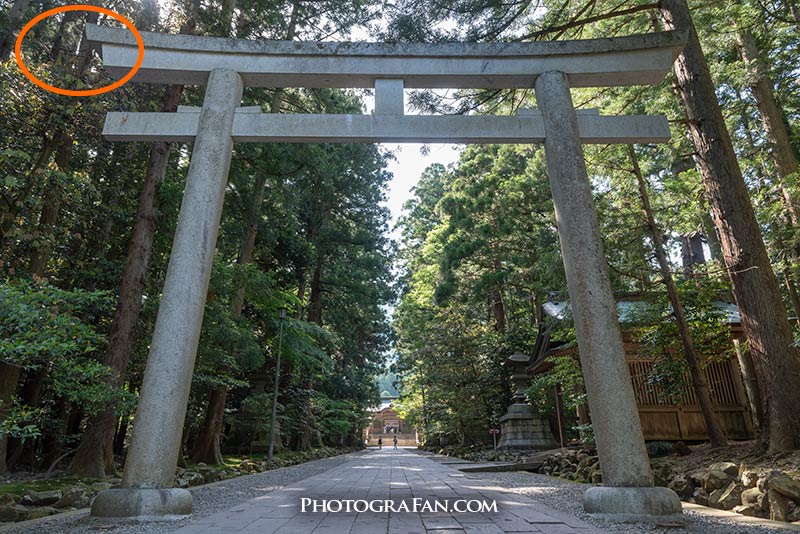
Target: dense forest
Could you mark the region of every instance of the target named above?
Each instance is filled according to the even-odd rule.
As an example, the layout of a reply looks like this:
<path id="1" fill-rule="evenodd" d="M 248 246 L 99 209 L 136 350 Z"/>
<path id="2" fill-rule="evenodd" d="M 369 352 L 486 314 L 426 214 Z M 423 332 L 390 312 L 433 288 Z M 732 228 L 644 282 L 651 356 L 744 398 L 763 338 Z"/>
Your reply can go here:
<path id="1" fill-rule="evenodd" d="M 672 143 L 658 146 L 584 146 L 615 295 L 648 300 L 652 308 L 635 319 L 631 335 L 656 361 L 646 382 L 669 394 L 682 386 L 692 387 L 701 406 L 710 443 L 721 446 L 728 440 L 711 405 L 705 367 L 710 361 L 731 357 L 736 348 L 762 446 L 774 452 L 800 447 L 797 388 L 800 380 L 796 317 L 800 316 L 798 292 L 797 173 L 799 96 L 797 81 L 800 9 L 792 1 L 758 0 L 730 3 L 665 0 L 658 2 L 634 1 L 454 2 L 451 10 L 436 2 L 415 2 L 419 6 L 433 4 L 427 18 L 405 20 L 404 35 L 424 40 L 539 40 L 605 37 L 679 29 L 689 30 L 689 41 L 670 76 L 659 86 L 572 91 L 576 107 L 598 108 L 602 114 L 664 113 L 671 123 Z M 467 445 L 485 442 L 511 400 L 507 369 L 502 364 L 515 351 L 533 355 L 540 332 L 546 331 L 564 347 L 575 346 L 575 330 L 542 312 L 544 303 L 568 299 L 543 148 L 528 146 L 470 146 L 451 167 L 432 165 L 422 176 L 400 222 L 401 297 L 394 317 L 406 415 L 424 428 L 431 444 Z M 581 369 L 573 356 L 552 356 L 552 371 L 535 376 L 529 397 L 545 414 L 563 406 L 581 415 L 566 436 L 591 441 Z M 533 91 L 501 92 L 458 93 L 454 101 L 419 94 L 415 101 L 419 107 L 444 111 L 511 114 L 536 105 Z M 735 347 L 726 324 L 711 302 L 721 298 L 738 304 L 746 339 Z M 455 29 L 437 23 L 442 20 L 456 20 Z"/>
<path id="2" fill-rule="evenodd" d="M 399 223 L 400 243 L 391 242 L 386 200 L 390 153 L 375 145 L 240 144 L 235 147 L 180 454 L 190 461 L 220 464 L 223 451 L 248 452 L 267 435 L 279 334 L 283 331 L 277 447 L 294 450 L 361 445 L 368 409 L 379 404 L 379 378 L 393 349 L 403 414 L 421 429 L 423 441 L 484 442 L 511 400 L 511 383 L 502 362 L 514 351 L 532 352 L 543 323 L 542 304 L 566 289 L 543 149 L 535 146 L 469 146 L 453 166 L 432 165 L 421 177 Z M 774 451 L 800 448 L 800 368 L 795 317 L 800 316 L 800 206 L 797 168 L 800 103 L 800 9 L 790 0 L 748 0 L 736 3 L 626 0 L 401 0 L 391 3 L 374 0 L 139 0 L 101 2 L 129 18 L 141 30 L 251 39 L 346 40 L 357 32 L 379 41 L 525 41 L 606 37 L 678 29 L 688 29 L 690 42 L 661 86 L 572 91 L 576 107 L 597 108 L 604 114 L 666 114 L 673 132 L 669 146 L 587 146 L 586 154 L 615 292 L 649 294 L 671 312 L 641 318 L 637 333 L 659 358 L 657 381 L 665 387 L 687 369 L 702 401 L 705 353 L 735 350 L 707 303 L 721 294 L 730 294 L 739 307 L 746 336 L 743 372 L 758 383 L 757 420 L 762 446 Z M 202 103 L 202 88 L 132 84 L 95 98 L 60 97 L 29 84 L 12 59 L 16 32 L 32 17 L 62 1 L 6 0 L 0 2 L 0 453 L 0 472 L 47 468 L 59 459 L 71 474 L 99 477 L 115 473 L 125 452 L 163 284 L 192 147 L 188 144 L 109 143 L 100 135 L 106 110 L 166 111 Z M 83 88 L 108 83 L 100 62 L 81 38 L 84 23 L 112 23 L 96 13 L 74 12 L 39 23 L 26 40 L 25 53 L 38 77 L 55 85 Z M 352 90 L 247 89 L 242 103 L 270 113 L 363 113 L 367 93 Z M 408 103 L 420 112 L 512 114 L 536 103 L 531 91 L 411 92 Z M 536 397 L 555 380 L 572 385 L 566 404 L 583 405 L 580 372 L 563 360 L 532 387 L 532 399 L 546 405 L 554 399 Z M 682 265 L 680 252 L 700 237 L 711 252 L 708 262 Z M 711 441 L 725 443 L 712 410 L 704 410 Z M 557 332 L 571 344 L 569 325 Z"/>
<path id="3" fill-rule="evenodd" d="M 114 455 L 122 455 L 141 382 L 192 146 L 108 142 L 100 135 L 106 110 L 175 110 L 177 105 L 199 105 L 203 88 L 132 85 L 98 98 L 74 99 L 40 91 L 24 79 L 13 61 L 4 63 L 2 73 L 2 253 L 0 395 L 3 437 L 0 471 L 47 466 L 67 452 L 70 472 L 91 477 L 115 473 Z M 386 236 L 388 211 L 382 204 L 386 194 L 388 153 L 372 145 L 238 145 L 232 164 L 184 435 L 186 459 L 214 464 L 222 461 L 221 450 L 249 452 L 252 443 L 267 440 L 279 328 L 283 329 L 277 449 L 307 450 L 313 447 L 360 444 L 367 408 L 378 404 L 377 376 L 391 339 L 386 306 L 392 299 L 391 279 L 392 247 Z M 129 17 L 142 30 L 265 39 L 342 39 L 353 26 L 370 20 L 369 6 L 358 2 L 256 2 L 252 4 L 136 1 L 103 4 Z M 73 12 L 37 25 L 26 52 L 43 80 L 70 80 L 74 87 L 104 83 L 94 61 L 82 47 L 82 25 L 96 14 Z M 363 112 L 362 96 L 349 91 L 286 90 L 247 90 L 242 105 L 256 105 L 272 113 Z M 18 2 L 3 14 L 8 29 L 59 2 Z M 278 314 L 281 307 L 290 310 L 282 325 Z M 4 62 L 10 56 L 4 42 Z"/>

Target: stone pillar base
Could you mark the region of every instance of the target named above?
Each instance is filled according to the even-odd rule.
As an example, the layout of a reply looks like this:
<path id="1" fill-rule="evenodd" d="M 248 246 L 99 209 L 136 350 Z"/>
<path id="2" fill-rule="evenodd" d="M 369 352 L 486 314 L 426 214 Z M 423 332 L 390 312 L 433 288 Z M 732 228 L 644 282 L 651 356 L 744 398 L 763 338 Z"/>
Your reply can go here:
<path id="1" fill-rule="evenodd" d="M 558 448 L 559 444 L 553 437 L 549 425 L 534 409 L 529 403 L 514 403 L 508 409 L 507 414 L 500 419 L 501 435 L 498 445 L 498 450 L 514 449 L 519 450 L 545 450 Z"/>
<path id="2" fill-rule="evenodd" d="M 583 499 L 584 509 L 587 513 L 608 516 L 617 521 L 639 521 L 658 516 L 682 514 L 682 506 L 678 495 L 669 488 L 661 487 L 619 487 L 597 486 L 587 489 Z"/>
<path id="3" fill-rule="evenodd" d="M 97 495 L 92 504 L 91 512 L 92 516 L 108 518 L 125 518 L 140 521 L 174 519 L 182 518 L 192 513 L 192 498 L 190 492 L 185 489 L 176 488 L 162 489 L 136 488 L 118 488 L 103 491 Z"/>

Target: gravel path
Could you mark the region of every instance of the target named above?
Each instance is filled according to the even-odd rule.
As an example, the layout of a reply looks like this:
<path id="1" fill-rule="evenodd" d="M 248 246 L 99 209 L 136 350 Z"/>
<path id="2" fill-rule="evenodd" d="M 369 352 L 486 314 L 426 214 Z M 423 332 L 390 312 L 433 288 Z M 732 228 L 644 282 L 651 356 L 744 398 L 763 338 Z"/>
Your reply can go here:
<path id="1" fill-rule="evenodd" d="M 200 518 L 228 509 L 264 494 L 326 471 L 344 463 L 362 453 L 356 452 L 313 461 L 289 467 L 248 476 L 244 476 L 190 489 L 193 499 L 194 514 L 189 518 L 164 522 L 153 522 L 133 524 L 124 524 L 89 517 L 87 512 L 81 514 L 62 517 L 55 516 L 49 520 L 24 527 L 11 524 L 0 526 L 0 533 L 27 534 L 80 534 L 109 532 L 115 534 L 152 534 L 172 531 Z"/>
<path id="2" fill-rule="evenodd" d="M 27 534 L 87 534 L 97 532 L 110 532 L 114 534 L 152 534 L 172 531 L 200 518 L 229 509 L 256 497 L 334 468 L 364 453 L 356 452 L 249 476 L 245 476 L 191 489 L 194 502 L 194 514 L 189 518 L 175 521 L 126 524 L 91 518 L 87 512 L 60 517 L 56 516 L 46 521 L 27 526 L 7 524 L 0 527 L 0 533 Z M 500 472 L 496 473 L 474 473 L 469 476 L 529 497 L 553 508 L 576 516 L 607 531 L 622 534 L 633 534 L 672 531 L 677 533 L 696 534 L 784 534 L 786 530 L 768 527 L 757 527 L 719 518 L 714 518 L 689 511 L 681 521 L 686 524 L 684 528 L 671 528 L 645 523 L 620 523 L 596 518 L 584 513 L 581 504 L 586 485 L 541 475 L 521 472 Z"/>
<path id="3" fill-rule="evenodd" d="M 670 531 L 678 533 L 703 534 L 762 534 L 785 533 L 787 530 L 769 527 L 757 527 L 719 518 L 714 518 L 692 512 L 685 513 L 685 518 L 680 521 L 685 524 L 685 528 L 668 528 L 646 523 L 621 523 L 599 519 L 583 512 L 582 497 L 588 485 L 580 484 L 543 475 L 520 472 L 498 472 L 496 473 L 474 473 L 475 476 L 514 492 L 523 494 L 561 511 L 577 516 L 587 522 L 616 533 L 625 534 L 633 534 Z"/>

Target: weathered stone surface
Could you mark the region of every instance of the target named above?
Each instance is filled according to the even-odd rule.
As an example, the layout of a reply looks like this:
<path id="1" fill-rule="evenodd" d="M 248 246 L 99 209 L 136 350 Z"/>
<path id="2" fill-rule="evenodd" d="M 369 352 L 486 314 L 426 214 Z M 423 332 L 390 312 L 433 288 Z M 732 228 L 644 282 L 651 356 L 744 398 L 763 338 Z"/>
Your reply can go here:
<path id="1" fill-rule="evenodd" d="M 709 497 L 709 506 L 720 509 L 727 510 L 731 509 L 741 503 L 742 486 L 737 482 L 732 482 L 724 488 L 713 491 Z"/>
<path id="2" fill-rule="evenodd" d="M 38 507 L 28 508 L 28 514 L 26 519 L 35 519 L 45 517 L 59 513 L 60 511 L 53 507 L 47 506 Z"/>
<path id="3" fill-rule="evenodd" d="M 114 486 L 109 482 L 95 482 L 97 483 L 93 483 L 89 486 L 96 492 L 101 492 L 112 488 Z"/>
<path id="4" fill-rule="evenodd" d="M 558 444 L 553 437 L 549 423 L 544 420 L 528 402 L 523 403 L 515 403 L 509 406 L 507 412 L 500 420 L 501 433 L 498 445 L 498 450 L 516 449 L 521 450 L 545 450 L 557 448 Z"/>
<path id="5" fill-rule="evenodd" d="M 247 473 L 255 473 L 259 472 L 259 467 L 254 461 L 250 460 L 245 460 L 239 463 L 238 469 L 242 472 Z"/>
<path id="6" fill-rule="evenodd" d="M 757 504 L 764 493 L 755 487 L 751 487 L 744 490 L 741 494 L 741 504 Z"/>
<path id="7" fill-rule="evenodd" d="M 673 491 L 663 487 L 646 487 L 630 488 L 597 486 L 588 489 L 584 496 L 584 509 L 589 513 L 595 514 L 612 515 L 621 519 L 637 519 L 643 516 L 656 516 L 680 514 L 682 509 L 678 496 Z"/>
<path id="8" fill-rule="evenodd" d="M 593 428 L 605 484 L 618 487 L 613 489 L 653 486 L 653 478 L 645 446 L 635 397 L 623 345 L 594 203 L 567 78 L 563 72 L 547 72 L 536 78 L 535 93 L 545 124 L 545 152 L 571 305 L 590 409 L 594 415 Z M 616 509 L 613 498 L 601 498 L 603 492 L 596 492 L 597 498 L 588 499 L 588 491 L 583 503 L 598 507 L 606 503 Z M 667 489 L 678 504 L 677 495 Z M 641 504 L 647 499 L 643 494 Z"/>
<path id="9" fill-rule="evenodd" d="M 789 513 L 789 503 L 786 498 L 774 490 L 769 489 L 767 493 L 767 497 L 769 504 L 770 519 L 777 521 L 786 521 Z"/>
<path id="10" fill-rule="evenodd" d="M 692 483 L 696 486 L 702 487 L 704 482 L 704 478 L 706 473 L 706 469 L 698 469 L 691 471 L 686 475 Z"/>
<path id="11" fill-rule="evenodd" d="M 708 500 L 708 505 L 715 508 L 719 508 L 718 503 L 723 494 L 725 490 L 721 488 L 712 491 L 709 495 Z"/>
<path id="12" fill-rule="evenodd" d="M 82 508 L 88 506 L 90 502 L 90 497 L 88 492 L 84 487 L 74 486 L 67 489 L 64 492 L 61 498 L 54 504 L 54 508 L 69 508 L 67 507 Z"/>
<path id="13" fill-rule="evenodd" d="M 720 470 L 710 470 L 705 476 L 703 480 L 703 487 L 709 492 L 726 487 L 732 481 L 733 477 Z"/>
<path id="14" fill-rule="evenodd" d="M 199 473 L 206 483 L 214 482 L 223 479 L 224 475 L 221 470 L 208 466 L 202 466 L 198 465 L 197 469 Z"/>
<path id="15" fill-rule="evenodd" d="M 682 500 L 686 500 L 694 496 L 695 486 L 687 476 L 683 475 L 679 475 L 669 482 L 668 488 L 673 490 Z"/>
<path id="16" fill-rule="evenodd" d="M 752 470 L 744 470 L 741 474 L 740 479 L 742 483 L 745 488 L 752 488 L 756 487 L 759 476 L 759 472 Z"/>
<path id="17" fill-rule="evenodd" d="M 373 88 L 377 79 L 403 79 L 407 88 L 531 88 L 537 75 L 549 71 L 561 71 L 566 73 L 574 87 L 660 83 L 687 38 L 683 32 L 667 32 L 603 39 L 551 42 L 499 43 L 311 43 L 226 39 L 141 32 L 148 52 L 134 81 L 156 83 L 204 84 L 207 73 L 222 65 L 241 73 L 247 86 L 274 87 L 314 87 Z M 101 43 L 104 66 L 115 76 L 122 76 L 130 70 L 137 57 L 137 48 L 129 31 L 87 24 L 86 33 L 92 43 Z"/>
<path id="18" fill-rule="evenodd" d="M 542 119 L 539 115 L 525 116 L 426 116 L 420 115 L 374 116 L 370 115 L 272 114 L 236 113 L 232 133 L 234 141 L 247 143 L 280 142 L 315 142 L 363 143 L 376 142 L 473 143 L 542 143 L 545 139 Z M 198 130 L 200 113 L 126 112 L 108 112 L 104 128 L 104 138 L 113 141 L 144 141 L 161 140 L 175 142 L 192 142 Z M 607 116 L 577 114 L 578 126 L 582 141 L 586 143 L 655 143 L 669 141 L 669 124 L 664 116 Z"/>
<path id="19" fill-rule="evenodd" d="M 45 506 L 54 504 L 60 499 L 62 495 L 61 491 L 56 490 L 42 491 L 31 491 L 26 492 L 21 501 L 21 504 L 25 506 Z"/>
<path id="20" fill-rule="evenodd" d="M 758 511 L 759 513 L 758 507 L 754 504 L 741 504 L 733 508 L 732 511 L 746 516 L 754 517 L 758 516 Z"/>
<path id="21" fill-rule="evenodd" d="M 0 505 L 0 522 L 14 522 L 29 519 L 29 509 L 21 505 L 14 503 L 5 503 Z"/>
<path id="22" fill-rule="evenodd" d="M 173 484 L 177 463 L 177 452 L 181 436 L 215 248 L 232 151 L 231 130 L 235 108 L 241 103 L 242 81 L 237 73 L 227 69 L 216 69 L 209 75 L 199 129 L 192 155 L 155 326 L 124 471 L 123 487 L 138 488 L 167 488 Z"/>
<path id="23" fill-rule="evenodd" d="M 670 466 L 665 464 L 653 468 L 654 485 L 658 486 L 667 487 L 674 476 L 674 475 Z"/>
<path id="24" fill-rule="evenodd" d="M 206 481 L 204 477 L 200 473 L 192 471 L 185 471 L 178 479 L 178 487 L 192 487 L 204 484 Z"/>
<path id="25" fill-rule="evenodd" d="M 192 514 L 192 502 L 191 495 L 187 490 L 178 488 L 164 489 L 120 488 L 105 491 L 99 494 L 93 501 L 91 515 L 98 517 L 113 517 L 117 518 L 136 517 L 141 519 L 156 518 L 166 516 L 182 516 Z"/>
<path id="26" fill-rule="evenodd" d="M 783 476 L 774 476 L 769 482 L 769 489 L 774 490 L 792 501 L 800 503 L 800 482 L 799 482 L 785 475 Z"/>
<path id="27" fill-rule="evenodd" d="M 694 501 L 698 504 L 705 506 L 709 506 L 709 494 L 704 488 L 700 487 L 695 489 L 693 496 Z"/>
<path id="28" fill-rule="evenodd" d="M 732 462 L 720 462 L 709 465 L 709 469 L 712 471 L 721 471 L 733 478 L 737 477 L 738 475 L 739 468 L 737 464 Z"/>
<path id="29" fill-rule="evenodd" d="M 787 521 L 792 523 L 800 521 L 800 505 L 794 504 L 794 503 L 790 505 L 788 514 L 787 515 Z"/>
<path id="30" fill-rule="evenodd" d="M 762 473 L 759 477 L 757 482 L 757 486 L 761 491 L 766 493 L 769 488 L 769 484 L 772 478 L 782 476 L 786 476 L 782 471 L 774 470 L 768 472 Z"/>

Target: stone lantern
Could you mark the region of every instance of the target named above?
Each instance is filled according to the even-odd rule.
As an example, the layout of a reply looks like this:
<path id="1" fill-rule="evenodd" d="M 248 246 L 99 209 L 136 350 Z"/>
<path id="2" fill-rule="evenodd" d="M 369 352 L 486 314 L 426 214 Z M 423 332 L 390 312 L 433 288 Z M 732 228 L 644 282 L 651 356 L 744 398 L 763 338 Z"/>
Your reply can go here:
<path id="1" fill-rule="evenodd" d="M 503 363 L 512 370 L 512 379 L 515 389 L 512 399 L 513 403 L 509 407 L 507 413 L 500 419 L 501 433 L 498 449 L 542 450 L 556 448 L 560 446 L 553 437 L 549 422 L 543 419 L 534 407 L 528 402 L 527 389 L 530 379 L 526 369 L 530 358 L 526 355 L 516 351 Z"/>

